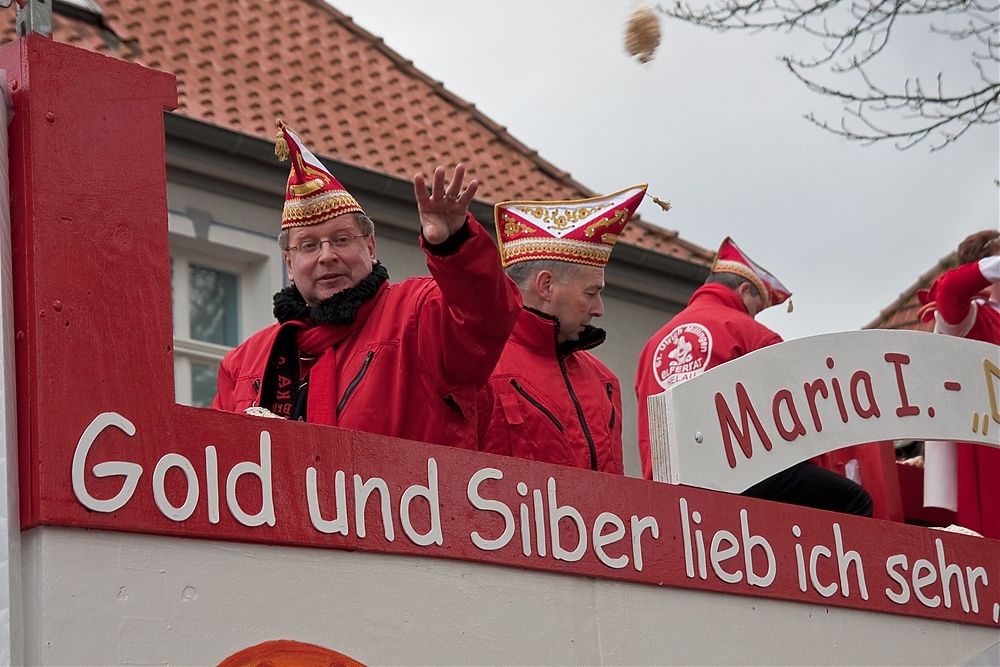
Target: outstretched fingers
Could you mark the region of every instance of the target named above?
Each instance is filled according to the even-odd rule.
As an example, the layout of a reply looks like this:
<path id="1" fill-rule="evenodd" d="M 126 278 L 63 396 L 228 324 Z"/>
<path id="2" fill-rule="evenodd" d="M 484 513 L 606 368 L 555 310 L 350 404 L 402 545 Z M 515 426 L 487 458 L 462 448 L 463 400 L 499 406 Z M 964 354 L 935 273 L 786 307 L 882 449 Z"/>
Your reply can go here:
<path id="1" fill-rule="evenodd" d="M 414 192 L 418 205 L 422 205 L 432 201 L 449 200 L 453 202 L 459 202 L 465 207 L 472 200 L 478 188 L 478 181 L 473 180 L 463 192 L 464 179 L 466 172 L 464 164 L 458 163 L 451 180 L 445 188 L 445 169 L 441 166 L 435 167 L 429 192 L 425 178 L 421 172 L 413 176 Z"/>
<path id="2" fill-rule="evenodd" d="M 437 166 L 433 175 L 433 182 L 431 196 L 432 199 L 443 199 L 445 196 L 444 186 L 445 176 L 445 169 L 441 166 Z"/>
<path id="3" fill-rule="evenodd" d="M 461 193 L 465 172 L 464 164 L 460 163 L 456 165 L 454 174 L 445 194 L 446 198 L 453 200 L 459 200 Z"/>
<path id="4" fill-rule="evenodd" d="M 422 173 L 418 173 L 414 175 L 413 180 L 414 192 L 418 208 L 423 208 L 428 203 L 430 198 L 425 179 Z"/>
<path id="5" fill-rule="evenodd" d="M 458 199 L 458 203 L 464 208 L 468 208 L 475 195 L 478 190 L 479 184 L 478 180 L 473 179 L 465 190 Z"/>
<path id="6" fill-rule="evenodd" d="M 428 241 L 434 244 L 442 242 L 465 224 L 469 205 L 478 191 L 479 183 L 473 179 L 463 191 L 466 168 L 459 162 L 446 188 L 444 167 L 439 166 L 435 169 L 429 190 L 424 175 L 417 173 L 413 179 L 415 196 L 424 236 Z"/>

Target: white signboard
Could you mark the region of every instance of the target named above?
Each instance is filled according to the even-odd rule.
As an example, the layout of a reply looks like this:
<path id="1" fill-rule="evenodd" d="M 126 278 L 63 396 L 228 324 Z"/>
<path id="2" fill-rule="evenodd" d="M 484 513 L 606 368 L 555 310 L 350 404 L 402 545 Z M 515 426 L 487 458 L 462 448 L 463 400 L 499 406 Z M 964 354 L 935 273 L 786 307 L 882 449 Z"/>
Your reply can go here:
<path id="1" fill-rule="evenodd" d="M 739 493 L 773 474 L 816 455 L 860 443 L 899 439 L 964 441 L 1000 447 L 1000 346 L 919 332 L 879 330 L 838 333 L 795 340 L 762 349 L 711 370 L 648 399 L 654 480 Z"/>

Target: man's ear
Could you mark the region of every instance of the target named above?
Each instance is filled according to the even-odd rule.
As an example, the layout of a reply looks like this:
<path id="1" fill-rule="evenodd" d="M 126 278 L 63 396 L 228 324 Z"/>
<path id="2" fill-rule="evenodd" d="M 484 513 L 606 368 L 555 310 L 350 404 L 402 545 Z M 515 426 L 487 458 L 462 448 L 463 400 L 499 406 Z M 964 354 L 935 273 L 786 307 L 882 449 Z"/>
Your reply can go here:
<path id="1" fill-rule="evenodd" d="M 743 303 L 745 308 L 750 316 L 755 318 L 760 311 L 761 301 L 758 297 L 753 297 L 754 287 L 748 282 L 743 282 L 736 288 L 736 293 L 740 298 Z M 752 309 L 751 304 L 755 304 Z"/>
<path id="2" fill-rule="evenodd" d="M 553 275 L 548 270 L 542 270 L 537 273 L 533 282 L 534 291 L 540 300 L 546 303 L 550 302 L 552 298 L 553 283 L 554 279 Z"/>
<path id="3" fill-rule="evenodd" d="M 367 249 L 371 260 L 373 265 L 377 260 L 376 243 L 374 234 L 371 234 L 368 238 Z"/>
<path id="4" fill-rule="evenodd" d="M 294 283 L 293 275 L 292 270 L 292 265 L 290 255 L 288 251 L 284 251 L 282 252 L 286 270 L 286 272 L 289 283 Z"/>

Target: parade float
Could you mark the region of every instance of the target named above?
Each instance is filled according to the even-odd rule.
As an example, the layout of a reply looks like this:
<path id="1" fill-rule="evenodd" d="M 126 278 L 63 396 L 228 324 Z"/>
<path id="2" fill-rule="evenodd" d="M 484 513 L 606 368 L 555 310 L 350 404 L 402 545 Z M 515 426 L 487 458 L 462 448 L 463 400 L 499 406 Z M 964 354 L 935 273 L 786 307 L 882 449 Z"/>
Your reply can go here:
<path id="1" fill-rule="evenodd" d="M 367 664 L 959 664 L 987 654 L 1000 640 L 1000 542 L 983 538 L 742 498 L 732 493 L 797 461 L 859 443 L 905 437 L 962 440 L 1000 447 L 1000 365 L 995 346 L 907 332 L 854 332 L 794 341 L 754 353 L 671 389 L 651 403 L 658 483 L 307 424 L 219 412 L 175 403 L 163 115 L 177 103 L 174 76 L 31 35 L 0 48 L 13 114 L 9 121 L 9 244 L 3 243 L 3 383 L 7 493 L 5 662 L 38 664 L 255 664 L 265 657 L 306 665 L 292 641 L 315 645 Z"/>

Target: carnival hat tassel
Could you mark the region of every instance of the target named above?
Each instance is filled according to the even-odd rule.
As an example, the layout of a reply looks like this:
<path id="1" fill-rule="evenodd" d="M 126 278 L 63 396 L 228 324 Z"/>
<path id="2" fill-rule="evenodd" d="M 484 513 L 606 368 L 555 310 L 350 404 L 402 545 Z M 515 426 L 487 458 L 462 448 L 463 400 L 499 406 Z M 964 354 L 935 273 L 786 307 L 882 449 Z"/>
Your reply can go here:
<path id="1" fill-rule="evenodd" d="M 280 118 L 275 120 L 279 130 L 277 133 L 275 145 L 275 154 L 279 160 L 283 162 L 289 159 L 289 148 L 283 132 L 285 125 L 283 121 Z"/>
<path id="2" fill-rule="evenodd" d="M 651 195 L 647 193 L 647 197 L 648 196 L 665 212 L 671 211 L 672 205 L 669 200 L 663 200 L 655 196 Z"/>

